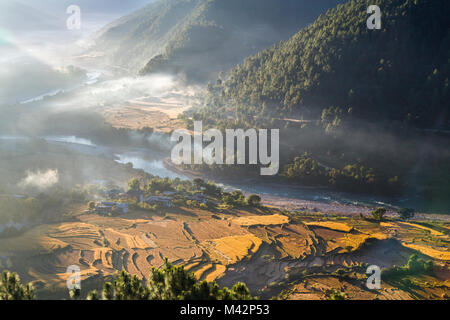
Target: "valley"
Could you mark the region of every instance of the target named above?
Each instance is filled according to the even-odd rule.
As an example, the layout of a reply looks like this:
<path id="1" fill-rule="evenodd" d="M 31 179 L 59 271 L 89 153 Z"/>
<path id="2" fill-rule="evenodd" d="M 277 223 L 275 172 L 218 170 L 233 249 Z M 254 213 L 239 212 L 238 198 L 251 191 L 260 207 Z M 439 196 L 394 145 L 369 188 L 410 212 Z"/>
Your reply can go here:
<path id="1" fill-rule="evenodd" d="M 33 282 L 41 299 L 60 299 L 67 295 L 66 282 L 68 275 L 65 271 L 69 265 L 80 265 L 83 290 L 98 289 L 102 280 L 112 278 L 117 271 L 124 270 L 145 280 L 152 267 L 160 267 L 166 257 L 173 263 L 183 265 L 199 279 L 217 282 L 225 287 L 240 281 L 245 282 L 253 294 L 265 298 L 280 297 L 284 299 L 326 299 L 325 290 L 336 289 L 345 291 L 349 298 L 366 299 L 442 299 L 449 293 L 448 273 L 450 257 L 448 251 L 450 222 L 447 215 L 433 216 L 417 214 L 416 218 L 407 222 L 400 220 L 394 210 L 387 214 L 384 222 L 370 221 L 370 212 L 376 205 L 352 205 L 316 198 L 320 191 L 304 190 L 304 199 L 261 195 L 263 207 L 253 208 L 244 206 L 204 209 L 182 205 L 171 208 L 159 208 L 155 212 L 132 208 L 128 214 L 111 216 L 87 213 L 87 201 L 107 197 L 88 193 L 86 200 L 65 202 L 58 210 L 57 215 L 27 227 L 18 234 L 0 238 L 0 254 L 2 266 L 17 271 L 23 280 Z M 61 185 L 91 184 L 114 185 L 125 188 L 124 182 L 136 176 L 145 178 L 147 174 L 190 180 L 162 166 L 164 154 L 148 152 L 140 151 L 141 160 L 136 156 L 139 149 L 125 151 L 123 147 L 116 149 L 98 146 L 87 140 L 59 137 L 42 141 L 40 159 L 48 152 L 47 166 L 58 169 Z M 367 266 L 375 264 L 382 268 L 405 265 L 413 252 L 434 261 L 433 275 L 417 275 L 410 278 L 416 285 L 413 290 L 405 290 L 401 284 L 392 281 L 385 284 L 380 292 L 365 288 Z M 77 165 L 66 164 L 66 169 L 60 166 L 69 151 L 71 161 L 79 162 L 84 157 L 92 167 L 91 173 L 84 177 L 72 171 Z M 23 166 L 29 161 L 36 162 L 36 154 L 30 154 L 31 158 L 22 153 L 20 158 Z M 11 144 L 15 146 L 15 154 L 22 140 L 11 142 L 11 137 L 0 145 L 4 148 Z M 241 189 L 247 195 L 254 193 L 256 187 L 245 186 Z M 22 172 L 20 161 L 7 171 Z M 226 183 L 224 187 L 230 193 L 237 187 Z M 278 202 L 281 197 L 290 206 L 285 208 Z M 126 165 L 126 157 L 133 162 L 134 167 Z M 68 180 L 69 172 L 75 177 L 79 180 Z M 99 169 L 107 164 L 109 172 Z M 316 196 L 308 201 L 308 194 Z M 122 157 L 116 155 L 119 150 L 123 153 Z M 82 165 L 84 172 L 88 166 Z"/>
<path id="2" fill-rule="evenodd" d="M 286 216 L 277 209 L 252 209 L 226 210 L 219 213 L 182 207 L 160 211 L 151 214 L 134 209 L 126 216 L 106 217 L 84 213 L 85 206 L 78 206 L 65 218 L 70 221 L 36 226 L 19 236 L 0 240 L 2 264 L 18 272 L 25 281 L 33 281 L 41 298 L 62 298 L 67 295 L 65 285 L 68 275 L 65 271 L 69 265 L 78 265 L 81 269 L 83 290 L 97 289 L 99 279 L 111 277 L 117 271 L 124 270 L 145 279 L 152 268 L 161 266 L 165 257 L 176 264 L 183 264 L 201 280 L 216 281 L 220 284 L 229 286 L 238 281 L 244 281 L 254 295 L 269 298 L 279 294 L 292 299 L 324 299 L 323 289 L 345 288 L 345 292 L 357 299 L 413 299 L 442 299 L 449 292 L 448 271 L 449 266 L 448 235 L 449 222 L 427 223 L 429 227 L 423 228 L 420 220 L 406 224 L 392 219 L 393 222 L 375 223 L 356 217 L 352 218 L 305 212 Z M 380 291 L 368 290 L 365 286 L 365 270 L 370 263 L 385 268 L 406 264 L 410 255 L 416 251 L 435 262 L 434 276 L 414 276 L 416 287 L 411 291 L 390 283 Z"/>
<path id="3" fill-rule="evenodd" d="M 86 1 L 87 27 L 77 34 L 45 24 L 45 29 L 29 31 L 40 23 L 27 6 L 30 27 L 0 39 L 0 67 L 0 269 L 18 273 L 22 282 L 33 284 L 38 300 L 74 299 L 67 286 L 70 265 L 80 268 L 82 300 L 95 290 L 101 292 L 105 282 L 129 276 L 140 283 L 153 285 L 157 273 L 171 264 L 199 281 L 215 282 L 221 288 L 244 283 L 252 296 L 260 299 L 311 300 L 450 300 L 449 109 L 448 99 L 449 53 L 448 3 L 443 0 L 385 0 L 382 30 L 366 30 L 366 0 L 327 0 L 312 3 L 308 0 L 286 0 L 281 6 L 278 0 L 173 0 L 134 1 L 126 5 L 115 1 L 106 12 L 97 12 Z M 279 130 L 278 174 L 265 177 L 255 165 L 176 165 L 170 155 L 176 143 L 169 138 L 176 129 L 194 132 L 194 121 L 202 121 L 204 130 Z M 369 266 L 380 270 L 381 288 L 371 288 Z M 6 28 L 18 28 L 16 21 L 7 20 Z M 261 140 L 249 140 L 246 151 L 252 143 L 261 147 Z M 194 139 L 189 145 L 201 150 Z"/>

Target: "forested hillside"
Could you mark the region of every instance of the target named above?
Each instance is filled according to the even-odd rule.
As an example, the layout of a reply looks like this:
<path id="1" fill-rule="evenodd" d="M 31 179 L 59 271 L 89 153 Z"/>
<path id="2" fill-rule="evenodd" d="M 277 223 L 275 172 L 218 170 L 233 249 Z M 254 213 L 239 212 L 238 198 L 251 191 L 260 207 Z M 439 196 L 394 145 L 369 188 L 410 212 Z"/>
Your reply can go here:
<path id="1" fill-rule="evenodd" d="M 449 114 L 450 29 L 450 2 L 443 0 L 413 0 L 355 1 L 338 6 L 319 18 L 314 24 L 302 30 L 288 41 L 249 58 L 242 64 L 233 69 L 219 91 L 221 99 L 215 103 L 225 102 L 240 106 L 248 113 L 248 106 L 254 106 L 253 113 L 258 116 L 264 106 L 286 115 L 299 115 L 308 118 L 318 118 L 325 107 L 336 106 L 347 110 L 351 108 L 353 116 L 367 119 L 408 121 L 426 127 L 448 124 Z M 369 30 L 366 26 L 368 6 L 375 3 L 380 6 L 382 15 L 382 30 Z"/>
<path id="2" fill-rule="evenodd" d="M 217 76 L 218 72 L 229 68 L 241 62 L 244 58 L 291 36 L 302 27 L 313 22 L 322 12 L 346 0 L 324 0 L 318 1 L 298 0 L 160 0 L 105 27 L 97 36 L 95 50 L 103 51 L 107 56 L 109 62 L 145 74 L 159 72 L 184 73 L 191 79 L 200 81 Z"/>
<path id="3" fill-rule="evenodd" d="M 389 0 L 377 1 L 355 0 L 330 10 L 311 25 L 301 30 L 289 40 L 248 58 L 214 83 L 208 85 L 208 93 L 203 106 L 186 115 L 187 122 L 200 119 L 208 127 L 231 128 L 265 127 L 281 129 L 281 148 L 282 176 L 301 184 L 328 185 L 339 190 L 357 191 L 395 195 L 410 194 L 425 196 L 433 206 L 443 208 L 448 201 L 447 196 L 450 177 L 448 143 L 450 143 L 448 132 L 449 121 L 450 3 L 445 0 Z M 369 16 L 366 9 L 374 3 L 380 6 L 382 15 L 382 29 L 369 31 L 366 23 Z"/>

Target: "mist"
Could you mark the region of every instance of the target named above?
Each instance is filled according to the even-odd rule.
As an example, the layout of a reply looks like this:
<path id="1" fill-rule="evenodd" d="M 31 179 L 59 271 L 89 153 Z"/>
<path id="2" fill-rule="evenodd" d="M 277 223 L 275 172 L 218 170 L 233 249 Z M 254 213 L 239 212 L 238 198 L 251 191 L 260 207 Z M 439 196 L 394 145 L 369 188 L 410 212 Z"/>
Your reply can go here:
<path id="1" fill-rule="evenodd" d="M 59 177 L 58 170 L 54 169 L 50 169 L 46 171 L 27 172 L 27 176 L 19 183 L 19 187 L 25 188 L 29 187 L 38 189 L 39 191 L 43 191 L 55 185 L 59 182 Z"/>

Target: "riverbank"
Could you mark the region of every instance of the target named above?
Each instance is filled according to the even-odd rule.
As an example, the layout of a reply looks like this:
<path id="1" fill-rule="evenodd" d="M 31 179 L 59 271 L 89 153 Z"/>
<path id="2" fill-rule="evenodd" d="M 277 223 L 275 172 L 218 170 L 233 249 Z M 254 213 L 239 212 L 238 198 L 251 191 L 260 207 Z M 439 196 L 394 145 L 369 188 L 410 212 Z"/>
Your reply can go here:
<path id="1" fill-rule="evenodd" d="M 263 205 L 275 207 L 291 211 L 308 212 L 319 212 L 325 214 L 344 216 L 350 217 L 362 215 L 367 215 L 377 207 L 384 207 L 388 209 L 387 216 L 393 217 L 397 217 L 397 213 L 398 206 L 389 203 L 389 199 L 375 199 L 368 196 L 334 192 L 325 187 L 306 187 L 294 185 L 275 183 L 265 183 L 251 179 L 226 179 L 214 177 L 190 170 L 186 170 L 173 164 L 168 157 L 163 162 L 165 168 L 179 175 L 185 176 L 191 179 L 200 178 L 206 180 L 215 181 L 215 183 L 222 186 L 227 190 L 236 189 L 240 190 L 247 196 L 251 194 L 257 194 L 261 196 Z M 416 218 L 427 220 L 446 221 L 450 221 L 450 215 L 440 214 L 433 214 L 417 213 Z"/>

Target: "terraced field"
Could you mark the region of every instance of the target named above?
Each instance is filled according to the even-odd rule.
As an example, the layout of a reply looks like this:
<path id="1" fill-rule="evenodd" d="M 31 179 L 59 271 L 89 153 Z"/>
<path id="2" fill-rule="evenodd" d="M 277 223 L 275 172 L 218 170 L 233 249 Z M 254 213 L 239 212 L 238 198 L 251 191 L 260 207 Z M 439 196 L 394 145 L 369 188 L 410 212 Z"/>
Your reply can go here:
<path id="1" fill-rule="evenodd" d="M 221 285 L 231 286 L 238 281 L 244 281 L 254 293 L 266 298 L 281 294 L 283 298 L 296 299 L 323 298 L 323 292 L 327 287 L 348 288 L 350 297 L 392 299 L 443 296 L 443 292 L 450 287 L 450 241 L 447 223 L 435 225 L 418 221 L 407 222 L 394 220 L 377 223 L 360 218 L 328 218 L 322 215 L 289 217 L 274 209 L 268 214 L 239 210 L 214 216 L 208 211 L 183 208 L 165 211 L 165 216 L 136 211 L 121 217 L 107 217 L 78 213 L 75 217 L 77 221 L 37 226 L 18 237 L 0 239 L 0 256 L 3 262 L 7 258 L 13 270 L 17 271 L 25 281 L 35 281 L 42 297 L 53 290 L 64 292 L 67 266 L 76 265 L 80 267 L 83 282 L 88 286 L 120 270 L 125 270 L 146 279 L 152 267 L 162 266 L 165 257 L 175 264 L 183 264 L 201 280 L 216 281 Z M 357 267 L 364 263 L 377 265 L 383 268 L 405 264 L 411 254 L 416 252 L 434 261 L 436 278 L 426 280 L 427 284 L 434 283 L 425 293 L 413 294 L 390 286 L 375 295 L 360 286 L 363 280 L 343 280 L 336 282 L 338 278 L 333 271 Z M 314 272 L 306 281 L 297 282 L 305 273 Z"/>
<path id="2" fill-rule="evenodd" d="M 211 256 L 215 256 L 218 260 L 225 264 L 233 264 L 237 262 L 242 260 L 258 251 L 261 244 L 262 240 L 250 234 L 240 236 L 233 236 L 225 237 L 201 243 L 210 250 L 207 251 L 211 252 Z"/>

